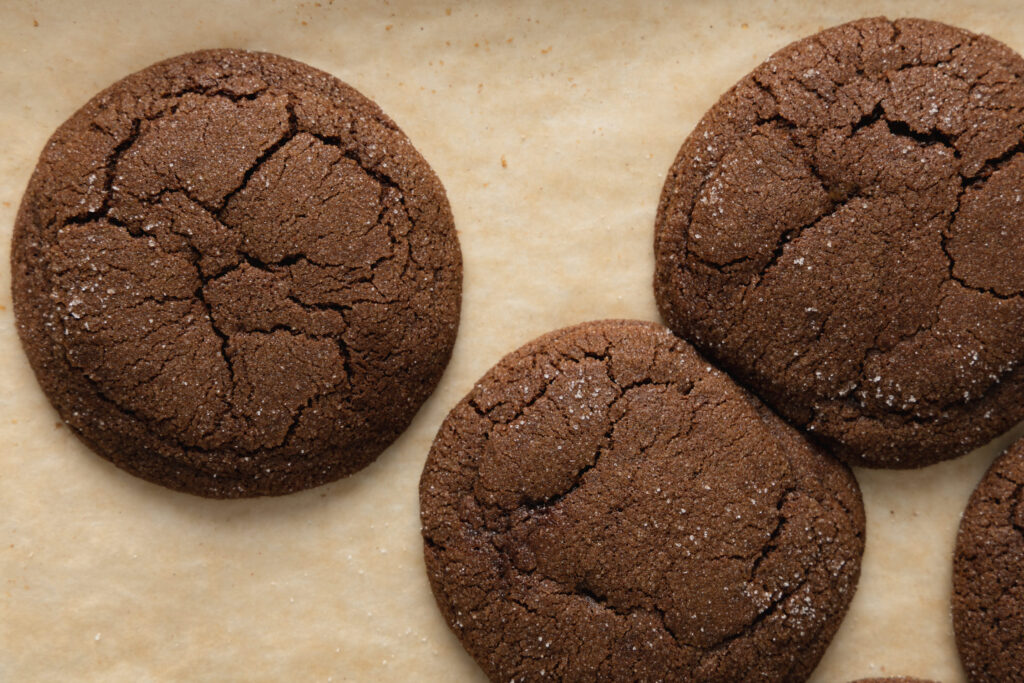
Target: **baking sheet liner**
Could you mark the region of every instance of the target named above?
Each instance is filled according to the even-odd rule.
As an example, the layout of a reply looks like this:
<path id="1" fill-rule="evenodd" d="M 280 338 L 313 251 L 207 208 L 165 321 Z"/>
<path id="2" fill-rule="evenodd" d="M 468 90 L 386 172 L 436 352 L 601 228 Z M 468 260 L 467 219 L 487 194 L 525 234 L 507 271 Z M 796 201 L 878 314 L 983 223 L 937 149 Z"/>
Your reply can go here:
<path id="1" fill-rule="evenodd" d="M 539 334 L 574 322 L 609 317 L 658 319 L 652 291 L 654 211 L 665 174 L 684 137 L 721 94 L 774 50 L 822 28 L 866 15 L 921 16 L 984 32 L 1024 51 L 1024 15 L 1015 2 L 775 2 L 583 3 L 281 2 L 0 2 L 0 332 L 0 680 L 152 680 L 483 681 L 483 675 L 448 630 L 435 605 L 424 572 L 418 518 L 417 480 L 433 437 L 447 411 L 499 357 Z M 465 259 L 463 317 L 454 356 L 441 384 L 407 431 L 373 466 L 342 482 L 278 499 L 211 501 L 171 492 L 124 474 L 88 451 L 60 422 L 35 382 L 14 330 L 8 261 L 14 215 L 38 154 L 54 129 L 92 95 L 124 75 L 176 54 L 213 46 L 274 51 L 329 71 L 375 100 L 398 122 L 444 181 L 453 209 Z M 949 606 L 951 555 L 960 515 L 972 488 L 1013 433 L 965 457 L 914 472 L 857 471 L 869 519 L 862 576 L 850 612 L 812 679 L 825 682 L 900 673 L 953 682 L 963 679 L 953 640 Z"/>

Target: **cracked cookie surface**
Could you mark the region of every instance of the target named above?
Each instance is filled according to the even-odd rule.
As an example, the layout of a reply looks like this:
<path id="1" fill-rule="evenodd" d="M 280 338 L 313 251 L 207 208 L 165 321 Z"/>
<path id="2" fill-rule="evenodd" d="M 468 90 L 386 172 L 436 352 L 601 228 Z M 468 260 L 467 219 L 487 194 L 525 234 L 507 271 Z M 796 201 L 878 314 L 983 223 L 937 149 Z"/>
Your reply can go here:
<path id="1" fill-rule="evenodd" d="M 1024 671 L 1024 534 L 1024 439 L 1014 444 L 994 462 L 972 495 L 961 521 L 954 557 L 952 610 L 956 642 L 969 681 L 1019 681 Z"/>
<path id="2" fill-rule="evenodd" d="M 372 102 L 330 75 L 274 54 L 213 49 L 172 58 L 127 77 L 96 96 L 57 130 L 45 147 L 21 205 L 12 246 L 13 291 L 19 334 L 42 387 L 63 418 L 95 451 L 131 473 L 172 488 L 210 497 L 277 495 L 325 483 L 363 468 L 402 432 L 443 374 L 457 331 L 461 291 L 461 254 L 442 184 L 397 126 Z"/>
<path id="3" fill-rule="evenodd" d="M 835 27 L 790 45 L 768 59 L 721 98 L 682 146 L 663 189 L 656 225 L 656 299 L 665 322 L 757 394 L 792 423 L 807 430 L 850 464 L 880 467 L 916 467 L 960 455 L 996 436 L 1024 417 L 1024 294 L 1024 59 L 995 40 L 931 21 L 866 19 Z"/>
<path id="4" fill-rule="evenodd" d="M 660 324 L 634 321 L 600 321 L 560 330 L 535 340 L 501 360 L 450 413 L 438 433 L 421 478 L 420 495 L 427 572 L 438 603 L 450 627 L 492 680 L 577 680 L 797 681 L 808 677 L 838 626 L 855 590 L 863 547 L 864 519 L 859 487 L 847 467 L 822 453 Z"/>

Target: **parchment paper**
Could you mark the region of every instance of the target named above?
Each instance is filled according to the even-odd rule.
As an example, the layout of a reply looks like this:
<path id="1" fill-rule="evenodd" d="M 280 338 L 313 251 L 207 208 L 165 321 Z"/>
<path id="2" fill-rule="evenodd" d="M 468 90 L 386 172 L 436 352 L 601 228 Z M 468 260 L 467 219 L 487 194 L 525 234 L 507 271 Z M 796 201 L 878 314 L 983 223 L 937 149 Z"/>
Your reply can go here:
<path id="1" fill-rule="evenodd" d="M 658 319 L 651 287 L 653 219 L 663 178 L 681 142 L 720 94 L 778 47 L 828 26 L 866 15 L 923 16 L 984 32 L 1024 51 L 1024 13 L 1015 2 L 820 2 L 635 4 L 623 2 L 500 4 L 211 2 L 195 0 L 158 2 L 0 2 L 0 681 L 135 680 L 481 681 L 484 677 L 447 628 L 435 605 L 423 570 L 416 485 L 432 439 L 445 414 L 483 372 L 507 352 L 547 330 L 605 316 Z M 20 198 L 44 141 L 61 122 L 101 88 L 137 69 L 188 50 L 224 46 L 274 51 L 333 73 L 376 101 L 398 122 L 443 180 L 451 200 L 465 258 L 464 309 L 455 355 L 439 388 L 407 432 L 375 464 L 348 480 L 284 498 L 223 502 L 177 494 L 126 475 L 88 451 L 59 422 L 34 380 L 14 330 L 8 261 L 11 229 Z M 860 584 L 849 614 L 813 679 L 844 682 L 861 676 L 899 673 L 952 681 L 963 680 L 953 641 L 949 607 L 951 556 L 958 519 L 972 489 L 1009 436 L 964 458 L 913 472 L 857 471 L 868 513 L 868 540 Z"/>

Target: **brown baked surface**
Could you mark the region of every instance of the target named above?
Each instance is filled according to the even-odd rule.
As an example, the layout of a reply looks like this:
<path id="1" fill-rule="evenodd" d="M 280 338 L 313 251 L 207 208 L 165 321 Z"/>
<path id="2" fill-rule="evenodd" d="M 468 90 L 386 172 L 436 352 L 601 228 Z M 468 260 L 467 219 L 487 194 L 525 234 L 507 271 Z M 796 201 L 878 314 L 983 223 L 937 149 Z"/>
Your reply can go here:
<path id="1" fill-rule="evenodd" d="M 858 580 L 865 522 L 859 489 L 849 469 L 814 447 L 660 324 L 634 321 L 600 321 L 567 328 L 543 336 L 502 359 L 450 413 L 438 433 L 421 478 L 420 497 L 427 570 L 435 597 L 450 627 L 492 680 L 804 680 L 816 665 L 844 615 Z"/>
<path id="2" fill-rule="evenodd" d="M 994 39 L 928 20 L 863 19 L 829 29 L 784 47 L 739 82 L 707 113 L 679 151 L 664 187 L 656 221 L 656 297 L 665 322 L 793 423 L 806 429 L 849 464 L 907 469 L 958 456 L 990 440 L 1024 417 L 1024 234 L 1024 155 L 1024 59 Z"/>
<path id="3" fill-rule="evenodd" d="M 970 681 L 1018 681 L 1024 674 L 1024 441 L 1018 441 L 994 462 L 972 495 L 961 521 L 954 558 L 952 609 L 956 640 L 965 672 Z"/>
<path id="4" fill-rule="evenodd" d="M 229 497 L 282 494 L 332 481 L 366 466 L 401 432 L 440 379 L 456 336 L 461 290 L 461 258 L 449 206 L 439 180 L 396 125 L 373 103 L 330 75 L 289 59 L 265 53 L 215 49 L 183 55 L 134 73 L 99 94 L 61 126 L 45 147 L 18 213 L 11 258 L 15 309 L 22 343 L 43 389 L 63 418 L 95 451 L 131 473 L 172 488 L 204 496 Z"/>

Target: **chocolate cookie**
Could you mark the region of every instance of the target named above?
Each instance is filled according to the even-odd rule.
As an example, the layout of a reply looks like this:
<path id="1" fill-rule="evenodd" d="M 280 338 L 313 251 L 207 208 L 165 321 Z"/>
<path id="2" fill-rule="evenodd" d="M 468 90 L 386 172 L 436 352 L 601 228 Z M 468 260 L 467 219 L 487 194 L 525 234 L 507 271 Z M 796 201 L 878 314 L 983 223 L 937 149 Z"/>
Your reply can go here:
<path id="1" fill-rule="evenodd" d="M 972 495 L 961 521 L 954 558 L 952 609 L 955 635 L 962 662 L 970 681 L 1020 681 L 1024 675 L 1024 439 L 1017 442 L 994 462 Z"/>
<path id="2" fill-rule="evenodd" d="M 419 486 L 427 571 L 437 601 L 451 628 L 492 680 L 801 680 L 811 673 L 841 621 L 856 586 L 863 547 L 864 515 L 858 486 L 848 468 L 820 452 L 661 325 L 635 321 L 600 321 L 556 331 L 523 347 L 500 361 L 450 413 L 434 442 Z"/>
<path id="3" fill-rule="evenodd" d="M 836 27 L 792 44 L 769 58 L 722 97 L 682 146 L 664 187 L 657 216 L 655 293 L 666 323 L 761 397 L 790 422 L 810 431 L 851 465 L 915 468 L 966 453 L 1024 417 L 1024 238 L 1024 79 L 1024 59 L 993 39 L 929 21 L 866 19 Z"/>
<path id="4" fill-rule="evenodd" d="M 15 228 L 12 255 L 14 303 L 21 340 L 42 387 L 60 414 L 90 447 L 126 471 L 168 487 L 210 497 L 277 495 L 325 483 L 363 468 L 400 434 L 441 377 L 457 333 L 461 290 L 461 255 L 442 183 L 394 123 L 373 103 L 327 73 L 276 55 L 214 49 L 173 58 L 133 74 L 99 94 L 61 126 L 46 145 L 23 200 Z"/>

